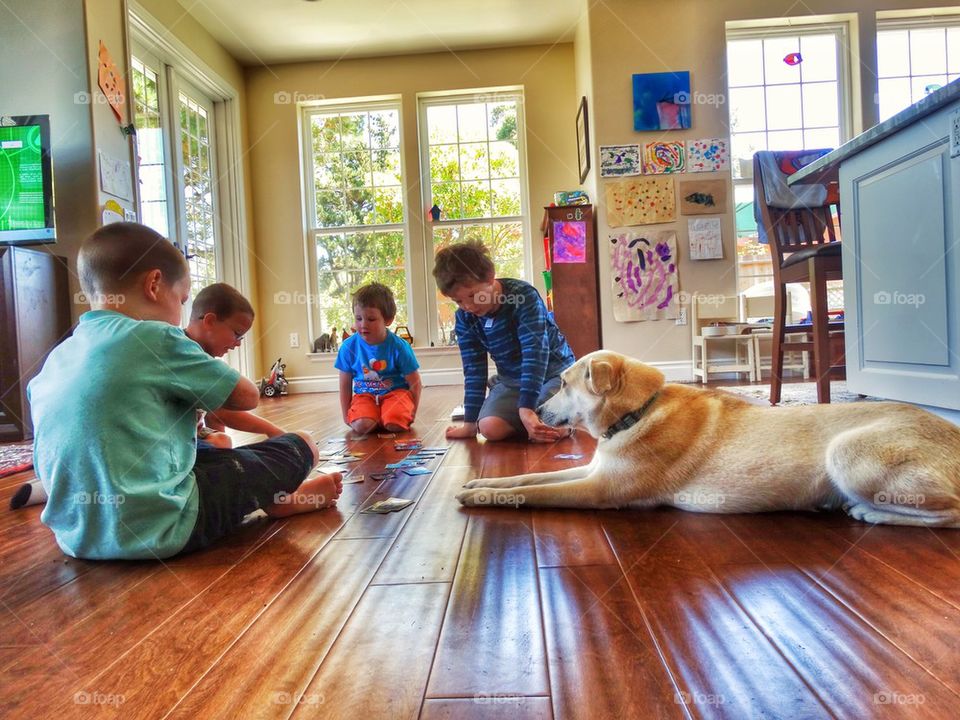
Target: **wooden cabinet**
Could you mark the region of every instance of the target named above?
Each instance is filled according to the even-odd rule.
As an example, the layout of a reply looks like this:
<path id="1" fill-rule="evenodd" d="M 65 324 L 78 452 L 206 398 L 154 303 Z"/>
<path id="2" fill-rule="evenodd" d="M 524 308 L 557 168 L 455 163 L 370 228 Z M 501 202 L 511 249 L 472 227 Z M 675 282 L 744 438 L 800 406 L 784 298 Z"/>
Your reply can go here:
<path id="1" fill-rule="evenodd" d="M 50 350 L 70 331 L 70 315 L 66 261 L 49 253 L 20 247 L 0 247 L 0 441 L 30 439 L 33 433 L 26 393 L 27 384 L 40 370 Z"/>
<path id="2" fill-rule="evenodd" d="M 557 325 L 563 332 L 577 359 L 601 348 L 601 324 L 595 219 L 592 205 L 546 207 L 541 229 L 547 242 L 545 250 L 551 275 L 553 312 Z"/>

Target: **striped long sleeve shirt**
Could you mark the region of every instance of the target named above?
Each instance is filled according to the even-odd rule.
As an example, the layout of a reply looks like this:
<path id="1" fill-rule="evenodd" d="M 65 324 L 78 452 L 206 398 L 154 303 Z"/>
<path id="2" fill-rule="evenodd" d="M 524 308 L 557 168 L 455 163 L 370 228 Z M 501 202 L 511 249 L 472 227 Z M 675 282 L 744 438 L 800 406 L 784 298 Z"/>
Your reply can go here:
<path id="1" fill-rule="evenodd" d="M 486 394 L 488 371 L 488 355 L 493 358 L 499 376 L 518 382 L 520 391 L 518 408 L 535 409 L 542 384 L 558 375 L 576 360 L 563 334 L 549 315 L 537 290 L 531 284 L 515 279 L 500 279 L 503 297 L 497 312 L 481 317 L 457 309 L 455 328 L 462 359 L 465 381 L 464 418 L 466 422 L 476 422 Z"/>

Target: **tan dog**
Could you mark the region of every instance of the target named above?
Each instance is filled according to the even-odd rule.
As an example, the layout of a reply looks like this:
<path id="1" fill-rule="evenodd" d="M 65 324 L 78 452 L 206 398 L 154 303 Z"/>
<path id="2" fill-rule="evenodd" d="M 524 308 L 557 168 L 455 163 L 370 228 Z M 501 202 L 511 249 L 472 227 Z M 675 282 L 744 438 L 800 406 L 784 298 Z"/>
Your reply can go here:
<path id="1" fill-rule="evenodd" d="M 564 372 L 560 391 L 540 408 L 541 419 L 549 425 L 582 428 L 601 440 L 590 465 L 556 472 L 470 481 L 457 497 L 465 506 L 518 505 L 584 508 L 646 508 L 666 504 L 691 511 L 729 513 L 843 508 L 853 517 L 867 522 L 927 526 L 960 527 L 960 427 L 914 406 L 895 403 L 865 403 L 774 408 L 755 405 L 729 393 L 665 383 L 662 372 L 614 352 L 598 351 L 584 357 Z"/>

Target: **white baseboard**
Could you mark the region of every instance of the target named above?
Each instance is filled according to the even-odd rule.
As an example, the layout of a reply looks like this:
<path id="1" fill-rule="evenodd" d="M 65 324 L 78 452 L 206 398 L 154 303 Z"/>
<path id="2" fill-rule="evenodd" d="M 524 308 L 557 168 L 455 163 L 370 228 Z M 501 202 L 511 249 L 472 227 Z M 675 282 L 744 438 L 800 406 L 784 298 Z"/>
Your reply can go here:
<path id="1" fill-rule="evenodd" d="M 288 378 L 289 386 L 288 390 L 291 394 L 339 391 L 339 374 L 330 375 L 302 376 Z M 432 370 L 421 368 L 420 372 L 424 387 L 456 385 L 462 386 L 464 381 L 462 371 L 458 369 L 442 369 Z M 683 382 L 693 380 L 691 361 L 668 361 L 668 362 L 649 363 L 663 372 L 668 382 Z"/>

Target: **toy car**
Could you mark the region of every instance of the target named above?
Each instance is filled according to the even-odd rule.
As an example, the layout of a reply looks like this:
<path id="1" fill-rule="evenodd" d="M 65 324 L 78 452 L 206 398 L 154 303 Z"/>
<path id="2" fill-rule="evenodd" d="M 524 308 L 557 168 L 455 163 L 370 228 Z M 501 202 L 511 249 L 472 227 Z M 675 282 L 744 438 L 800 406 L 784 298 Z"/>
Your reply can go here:
<path id="1" fill-rule="evenodd" d="M 288 383 L 284 374 L 285 366 L 282 362 L 282 358 L 279 358 L 272 366 L 269 376 L 261 379 L 259 385 L 260 395 L 267 397 L 274 397 L 278 395 L 288 395 Z"/>

